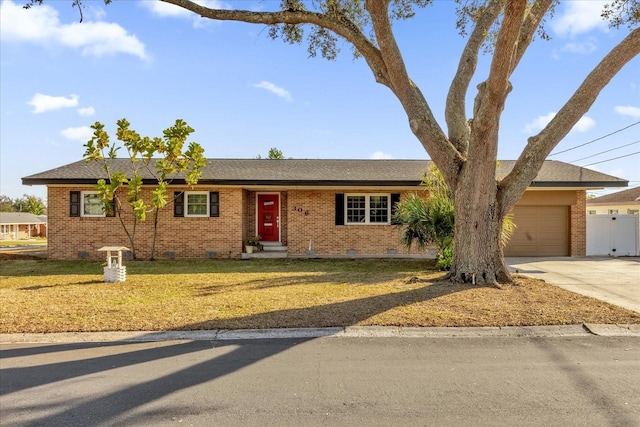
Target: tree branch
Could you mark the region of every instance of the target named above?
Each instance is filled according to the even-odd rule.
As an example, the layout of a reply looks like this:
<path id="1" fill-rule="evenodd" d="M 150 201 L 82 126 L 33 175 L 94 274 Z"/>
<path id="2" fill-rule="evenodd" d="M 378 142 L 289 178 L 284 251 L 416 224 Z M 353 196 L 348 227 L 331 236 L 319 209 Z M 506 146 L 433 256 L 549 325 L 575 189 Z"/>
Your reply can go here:
<path id="1" fill-rule="evenodd" d="M 535 33 L 542 21 L 544 17 L 551 7 L 554 0 L 537 0 L 532 6 L 523 23 L 517 47 L 516 58 L 513 65 L 513 69 L 516 68 L 533 39 Z"/>
<path id="2" fill-rule="evenodd" d="M 535 178 L 544 161 L 553 148 L 566 136 L 577 122 L 589 109 L 596 99 L 603 88 L 607 86 L 613 77 L 630 61 L 640 54 L 640 29 L 635 29 L 621 42 L 611 50 L 591 72 L 567 102 L 541 132 L 529 138 L 527 144 L 510 173 L 501 181 L 500 187 L 504 189 L 503 204 L 507 210 L 515 204 L 524 190 L 528 187 Z"/>
<path id="3" fill-rule="evenodd" d="M 214 20 L 227 21 L 236 21 L 248 23 L 269 25 L 284 24 L 312 24 L 330 30 L 350 42 L 364 58 L 372 71 L 377 82 L 389 86 L 387 72 L 379 50 L 363 33 L 360 29 L 343 14 L 336 14 L 334 9 L 332 14 L 326 14 L 308 11 L 294 10 L 286 10 L 274 12 L 258 12 L 243 10 L 230 10 L 209 8 L 189 0 L 161 0 L 161 1 L 175 5 L 195 13 L 202 17 Z"/>
<path id="4" fill-rule="evenodd" d="M 445 117 L 448 128 L 449 140 L 463 157 L 466 157 L 469 139 L 469 130 L 466 113 L 466 104 L 465 100 L 470 82 L 475 72 L 478 60 L 479 51 L 483 44 L 490 29 L 502 10 L 502 0 L 492 0 L 484 10 L 477 22 L 473 31 L 469 38 L 461 56 L 457 71 L 450 87 L 446 102 Z"/>
<path id="5" fill-rule="evenodd" d="M 488 78 L 482 92 L 482 96 L 477 99 L 478 104 L 474 113 L 473 130 L 479 134 L 498 131 L 498 122 L 505 103 L 506 97 L 510 90 L 509 78 L 514 68 L 515 56 L 520 30 L 526 10 L 527 0 L 508 0 L 505 9 L 503 21 L 499 32 Z"/>
<path id="6" fill-rule="evenodd" d="M 442 173 L 448 185 L 454 187 L 462 160 L 458 152 L 448 140 L 436 120 L 426 100 L 420 90 L 409 77 L 402 55 L 394 37 L 388 13 L 389 0 L 367 0 L 364 7 L 370 14 L 374 31 L 390 80 L 390 88 L 398 98 L 407 114 L 411 129 Z"/>

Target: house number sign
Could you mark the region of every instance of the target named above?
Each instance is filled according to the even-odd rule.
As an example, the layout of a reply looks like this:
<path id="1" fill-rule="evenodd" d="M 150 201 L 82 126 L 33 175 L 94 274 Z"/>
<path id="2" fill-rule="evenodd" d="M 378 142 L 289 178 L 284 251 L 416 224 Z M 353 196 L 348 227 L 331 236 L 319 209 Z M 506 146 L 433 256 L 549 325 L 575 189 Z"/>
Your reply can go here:
<path id="1" fill-rule="evenodd" d="M 292 211 L 300 213 L 304 213 L 305 216 L 307 216 L 309 215 L 309 211 L 304 209 L 305 208 L 294 206 L 292 210 Z"/>

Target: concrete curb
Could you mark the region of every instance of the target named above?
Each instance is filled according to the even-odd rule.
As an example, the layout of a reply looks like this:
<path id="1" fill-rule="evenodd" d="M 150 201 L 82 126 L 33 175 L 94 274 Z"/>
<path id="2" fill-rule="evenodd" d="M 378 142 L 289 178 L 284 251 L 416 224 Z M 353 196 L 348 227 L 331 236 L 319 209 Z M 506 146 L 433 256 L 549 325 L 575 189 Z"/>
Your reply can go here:
<path id="1" fill-rule="evenodd" d="M 596 324 L 583 324 L 579 325 L 548 326 L 470 327 L 436 327 L 430 328 L 408 327 L 362 327 L 356 326 L 321 328 L 259 329 L 241 330 L 166 331 L 132 332 L 81 332 L 37 334 L 33 333 L 0 334 L 0 343 L 70 343 L 93 342 L 150 342 L 182 340 L 187 341 L 212 341 L 266 339 L 308 339 L 324 337 L 329 338 L 472 338 L 505 337 L 563 337 L 586 336 L 629 337 L 640 337 L 640 325 Z"/>

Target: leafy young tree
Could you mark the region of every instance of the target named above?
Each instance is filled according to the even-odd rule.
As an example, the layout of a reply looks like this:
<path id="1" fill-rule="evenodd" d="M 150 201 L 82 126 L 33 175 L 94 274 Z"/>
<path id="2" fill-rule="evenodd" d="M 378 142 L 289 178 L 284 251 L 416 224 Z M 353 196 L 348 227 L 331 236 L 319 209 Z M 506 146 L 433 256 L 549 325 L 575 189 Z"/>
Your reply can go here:
<path id="1" fill-rule="evenodd" d="M 128 238 L 134 259 L 136 258 L 135 238 L 138 221 L 145 221 L 147 213 L 153 212 L 154 219 L 150 258 L 154 259 L 159 216 L 159 211 L 168 204 L 167 187 L 178 175 L 184 175 L 185 182 L 190 186 L 196 185 L 201 175 L 201 168 L 206 164 L 203 147 L 191 141 L 185 151 L 184 147 L 187 139 L 194 130 L 181 119 L 176 120 L 175 124 L 163 131 L 163 137 L 142 137 L 135 131 L 129 128 L 130 123 L 124 118 L 117 121 L 117 138 L 125 148 L 130 159 L 130 170 L 126 171 L 115 170 L 109 160 L 117 158 L 117 152 L 121 147 L 116 144 L 110 144 L 109 137 L 102 123 L 98 122 L 91 126 L 94 131 L 93 138 L 86 143 L 85 160 L 101 162 L 109 180 L 99 179 L 96 186 L 106 212 L 116 214 Z M 156 186 L 152 191 L 151 200 L 145 201 L 143 190 L 143 172 L 152 177 Z M 127 225 L 122 215 L 125 204 L 118 190 L 126 186 L 127 192 L 126 204 L 131 208 L 133 215 L 132 223 Z"/>
<path id="2" fill-rule="evenodd" d="M 225 20 L 270 25 L 269 35 L 289 43 L 302 43 L 306 29 L 310 57 L 319 54 L 328 59 L 335 59 L 342 42 L 350 43 L 356 56 L 362 57 L 372 71 L 374 79 L 393 93 L 406 113 L 411 130 L 439 169 L 452 193 L 455 209 L 455 252 L 450 274 L 452 281 L 470 282 L 474 274 L 479 285 L 511 281 L 500 244 L 503 220 L 536 176 L 547 156 L 589 109 L 601 91 L 618 72 L 640 52 L 640 0 L 613 0 L 602 12 L 614 27 L 629 26 L 629 34 L 608 53 L 577 87 L 573 94 L 550 122 L 537 134 L 531 136 L 511 172 L 500 180 L 496 180 L 499 123 L 511 86 L 510 79 L 535 36 L 546 37 L 543 26 L 545 16 L 551 13 L 560 0 L 458 0 L 458 26 L 467 40 L 445 102 L 445 129 L 437 121 L 427 100 L 410 76 L 394 34 L 392 22 L 413 17 L 416 9 L 439 3 L 428 0 L 281 0 L 276 10 L 255 11 L 213 7 L 191 0 L 162 0 L 213 20 Z M 484 82 L 477 86 L 471 117 L 467 116 L 466 102 L 480 53 L 486 51 L 491 55 L 488 73 Z M 267 2 L 262 5 L 266 8 L 277 2 Z M 75 5 L 81 6 L 81 0 L 73 0 Z M 32 0 L 28 3 L 42 3 L 43 0 Z M 425 56 L 430 47 L 425 43 Z"/>

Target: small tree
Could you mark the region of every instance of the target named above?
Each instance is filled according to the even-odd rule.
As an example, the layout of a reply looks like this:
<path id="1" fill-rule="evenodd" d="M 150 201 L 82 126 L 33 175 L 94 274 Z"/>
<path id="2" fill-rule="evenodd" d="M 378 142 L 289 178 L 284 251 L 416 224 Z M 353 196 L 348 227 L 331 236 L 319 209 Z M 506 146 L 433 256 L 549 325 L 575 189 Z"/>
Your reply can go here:
<path id="1" fill-rule="evenodd" d="M 14 212 L 13 201 L 9 196 L 4 195 L 0 195 L 0 212 Z"/>
<path id="2" fill-rule="evenodd" d="M 267 157 L 267 159 L 284 159 L 284 155 L 282 151 L 277 148 L 274 147 L 269 150 Z M 262 159 L 261 154 L 256 157 L 258 159 Z"/>
<path id="3" fill-rule="evenodd" d="M 85 160 L 101 162 L 108 178 L 98 180 L 96 188 L 104 204 L 105 211 L 113 213 L 117 216 L 128 238 L 134 259 L 136 258 L 135 245 L 135 237 L 138 221 L 145 221 L 147 213 L 154 212 L 154 225 L 150 259 L 154 260 L 159 215 L 159 211 L 167 205 L 167 186 L 180 174 L 185 174 L 185 182 L 190 186 L 196 185 L 201 175 L 201 169 L 206 163 L 203 147 L 194 142 L 190 142 L 187 149 L 183 151 L 187 138 L 195 130 L 180 119 L 176 120 L 175 124 L 163 131 L 163 137 L 142 137 L 135 131 L 129 128 L 130 124 L 125 118 L 117 121 L 117 138 L 126 149 L 130 159 L 130 170 L 126 172 L 113 169 L 111 159 L 117 158 L 117 152 L 120 148 L 116 143 L 110 144 L 109 137 L 102 123 L 98 122 L 91 126 L 94 131 L 94 137 L 86 143 Z M 121 214 L 125 205 L 117 192 L 126 185 L 127 190 L 126 204 L 131 207 L 133 214 L 133 221 L 128 227 Z M 153 190 L 151 200 L 145 201 L 143 197 L 143 173 L 151 177 L 157 185 Z M 155 154 L 161 158 L 154 158 Z"/>

